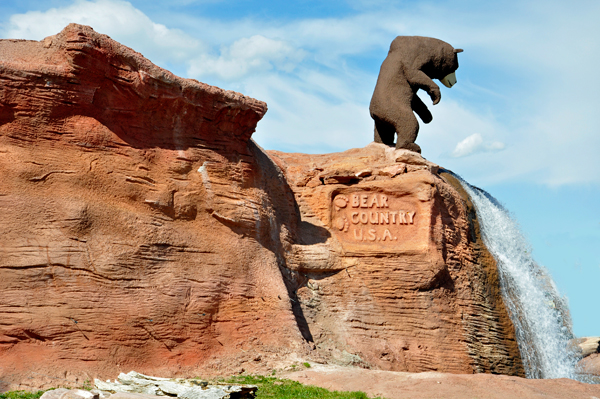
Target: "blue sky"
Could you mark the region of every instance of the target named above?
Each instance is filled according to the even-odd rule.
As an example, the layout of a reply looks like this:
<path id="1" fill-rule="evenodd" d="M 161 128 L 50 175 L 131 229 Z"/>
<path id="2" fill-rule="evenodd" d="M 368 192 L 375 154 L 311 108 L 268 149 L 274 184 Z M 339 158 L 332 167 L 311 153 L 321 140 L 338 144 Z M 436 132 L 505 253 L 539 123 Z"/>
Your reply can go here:
<path id="1" fill-rule="evenodd" d="M 555 1 L 531 0 L 492 2 L 470 1 L 305 0 L 287 1 L 213 0 L 130 1 L 114 0 L 24 0 L 0 2 L 0 38 L 38 39 L 55 34 L 71 22 L 84 23 L 145 55 L 149 60 L 180 75 L 243 93 L 267 102 L 269 110 L 253 137 L 265 149 L 318 153 L 340 151 L 369 144 L 373 136 L 368 107 L 378 70 L 395 35 L 417 35 L 437 37 L 465 50 L 459 57 L 458 84 L 451 89 L 442 88 L 442 102 L 430 108 L 435 120 L 429 125 L 422 125 L 417 142 L 422 147 L 424 156 L 490 192 L 511 210 L 532 244 L 534 257 L 551 271 L 560 292 L 568 297 L 576 335 L 600 335 L 600 318 L 595 306 L 600 303 L 600 155 L 600 71 L 600 3 L 596 0 Z"/>

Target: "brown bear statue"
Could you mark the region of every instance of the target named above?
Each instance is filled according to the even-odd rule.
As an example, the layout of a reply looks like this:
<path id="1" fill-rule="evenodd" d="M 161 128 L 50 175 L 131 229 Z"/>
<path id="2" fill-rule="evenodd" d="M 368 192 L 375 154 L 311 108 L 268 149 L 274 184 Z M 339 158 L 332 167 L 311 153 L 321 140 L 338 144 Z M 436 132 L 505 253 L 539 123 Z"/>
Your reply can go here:
<path id="1" fill-rule="evenodd" d="M 441 100 L 440 88 L 431 79 L 439 79 L 445 86 L 450 87 L 456 83 L 455 71 L 458 67 L 457 53 L 464 51 L 460 49 L 454 49 L 450 44 L 434 38 L 415 36 L 398 36 L 392 42 L 387 56 L 382 64 L 370 105 L 370 113 L 375 122 L 374 141 L 392 146 L 394 142 L 394 133 L 397 133 L 396 149 L 404 148 L 421 153 L 421 149 L 415 142 L 419 129 L 419 125 L 413 111 L 419 116 L 424 123 L 428 123 L 432 120 L 432 116 L 426 105 L 416 94 L 419 89 L 426 90 L 435 105 Z"/>

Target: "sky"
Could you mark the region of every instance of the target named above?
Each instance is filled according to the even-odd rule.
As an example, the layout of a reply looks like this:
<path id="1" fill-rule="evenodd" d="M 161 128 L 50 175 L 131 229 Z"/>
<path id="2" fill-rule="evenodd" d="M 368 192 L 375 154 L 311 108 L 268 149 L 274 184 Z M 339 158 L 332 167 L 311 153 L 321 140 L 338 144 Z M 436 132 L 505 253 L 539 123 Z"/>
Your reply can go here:
<path id="1" fill-rule="evenodd" d="M 325 153 L 366 146 L 373 138 L 373 123 L 367 110 L 380 67 L 394 38 L 400 34 L 436 37 L 465 50 L 459 54 L 458 83 L 449 90 L 441 85 L 442 101 L 433 107 L 427 95 L 420 94 L 434 116 L 430 125 L 422 124 L 417 141 L 424 157 L 462 176 L 465 180 L 488 191 L 509 209 L 531 243 L 533 256 L 551 272 L 560 293 L 568 298 L 576 336 L 600 336 L 600 319 L 596 305 L 600 304 L 600 110 L 600 1 L 508 0 L 500 2 L 465 1 L 311 0 L 172 0 L 168 1 L 136 0 L 5 0 L 0 3 L 0 37 L 39 40 L 59 32 L 70 22 L 85 24 L 140 52 L 154 63 L 178 75 L 239 92 L 266 102 L 270 108 L 252 136 L 262 148 L 292 152 Z"/>

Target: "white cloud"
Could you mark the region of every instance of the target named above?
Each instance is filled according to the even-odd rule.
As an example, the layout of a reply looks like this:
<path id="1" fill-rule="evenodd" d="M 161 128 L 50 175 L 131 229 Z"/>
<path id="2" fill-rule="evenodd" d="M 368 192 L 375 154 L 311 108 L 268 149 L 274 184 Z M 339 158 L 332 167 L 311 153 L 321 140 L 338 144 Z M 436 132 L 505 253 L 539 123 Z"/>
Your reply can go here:
<path id="1" fill-rule="evenodd" d="M 458 158 L 467 156 L 477 152 L 488 151 L 499 151 L 504 149 L 505 147 L 504 143 L 497 141 L 485 143 L 480 133 L 476 133 L 467 137 L 458 143 L 452 153 L 452 156 Z"/>
<path id="2" fill-rule="evenodd" d="M 486 150 L 491 151 L 499 151 L 504 149 L 505 148 L 505 144 L 501 142 L 497 141 L 495 141 L 485 145 Z"/>
<path id="3" fill-rule="evenodd" d="M 483 143 L 483 139 L 480 134 L 476 133 L 469 136 L 457 144 L 453 152 L 452 151 L 452 156 L 457 157 L 463 157 L 471 154 L 481 148 Z"/>
<path id="4" fill-rule="evenodd" d="M 46 11 L 30 11 L 23 14 L 16 14 L 11 16 L 5 29 L 1 35 L 6 38 L 17 38 L 39 40 L 59 32 L 70 23 L 77 23 L 92 26 L 97 32 L 105 34 L 143 54 L 157 64 L 164 65 L 175 62 L 183 62 L 188 58 L 190 52 L 201 50 L 202 46 L 200 41 L 186 34 L 182 30 L 168 28 L 164 25 L 153 22 L 149 17 L 126 1 L 116 0 L 98 0 L 92 1 L 78 0 L 69 6 L 58 8 L 52 8 Z"/>
<path id="5" fill-rule="evenodd" d="M 191 61 L 188 73 L 192 77 L 215 76 L 223 80 L 236 80 L 248 75 L 262 73 L 275 69 L 287 72 L 291 72 L 302 59 L 306 53 L 302 50 L 296 49 L 286 42 L 279 40 L 274 40 L 258 34 L 248 38 L 241 38 L 228 47 L 222 47 L 220 56 L 216 57 L 208 54 L 201 54 L 198 58 Z"/>

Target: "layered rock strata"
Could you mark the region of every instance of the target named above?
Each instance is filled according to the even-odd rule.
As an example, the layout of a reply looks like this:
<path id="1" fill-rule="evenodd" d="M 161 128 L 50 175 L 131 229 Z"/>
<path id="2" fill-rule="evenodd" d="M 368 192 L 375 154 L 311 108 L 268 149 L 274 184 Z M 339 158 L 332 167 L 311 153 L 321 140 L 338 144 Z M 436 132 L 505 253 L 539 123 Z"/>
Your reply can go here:
<path id="1" fill-rule="evenodd" d="M 25 382 L 30 378 L 51 385 L 57 381 L 62 385 L 94 377 L 115 378 L 118 372 L 136 370 L 164 375 L 207 367 L 215 373 L 254 359 L 278 357 L 290 351 L 302 352 L 306 346 L 299 331 L 282 277 L 281 236 L 292 230 L 297 216 L 293 212 L 293 196 L 269 159 L 249 138 L 267 109 L 266 104 L 236 93 L 178 77 L 154 65 L 134 51 L 84 26 L 70 25 L 58 35 L 39 41 L 0 40 L 0 221 L 2 240 L 0 247 L 0 381 Z"/>
<path id="2" fill-rule="evenodd" d="M 272 159 L 282 168 L 297 200 L 302 220 L 286 266 L 297 273 L 292 288 L 294 308 L 306 321 L 304 337 L 314 342 L 320 353 L 335 361 L 388 370 L 420 372 L 433 370 L 456 373 L 486 372 L 522 375 L 523 370 L 512 326 L 501 298 L 495 261 L 484 247 L 472 204 L 454 177 L 414 152 L 394 149 L 373 142 L 365 148 L 324 155 L 289 154 L 269 150 Z"/>
<path id="3" fill-rule="evenodd" d="M 0 229 L 0 389 L 80 384 L 85 379 L 110 378 L 133 369 L 158 376 L 227 374 L 244 371 L 265 372 L 295 358 L 404 371 L 487 372 L 523 375 L 512 326 L 499 296 L 495 264 L 481 243 L 473 209 L 447 173 L 415 153 L 378 144 L 336 154 L 320 155 L 265 153 L 250 138 L 267 105 L 242 95 L 178 77 L 154 65 L 134 51 L 85 26 L 70 25 L 59 34 L 40 41 L 0 40 Z"/>

